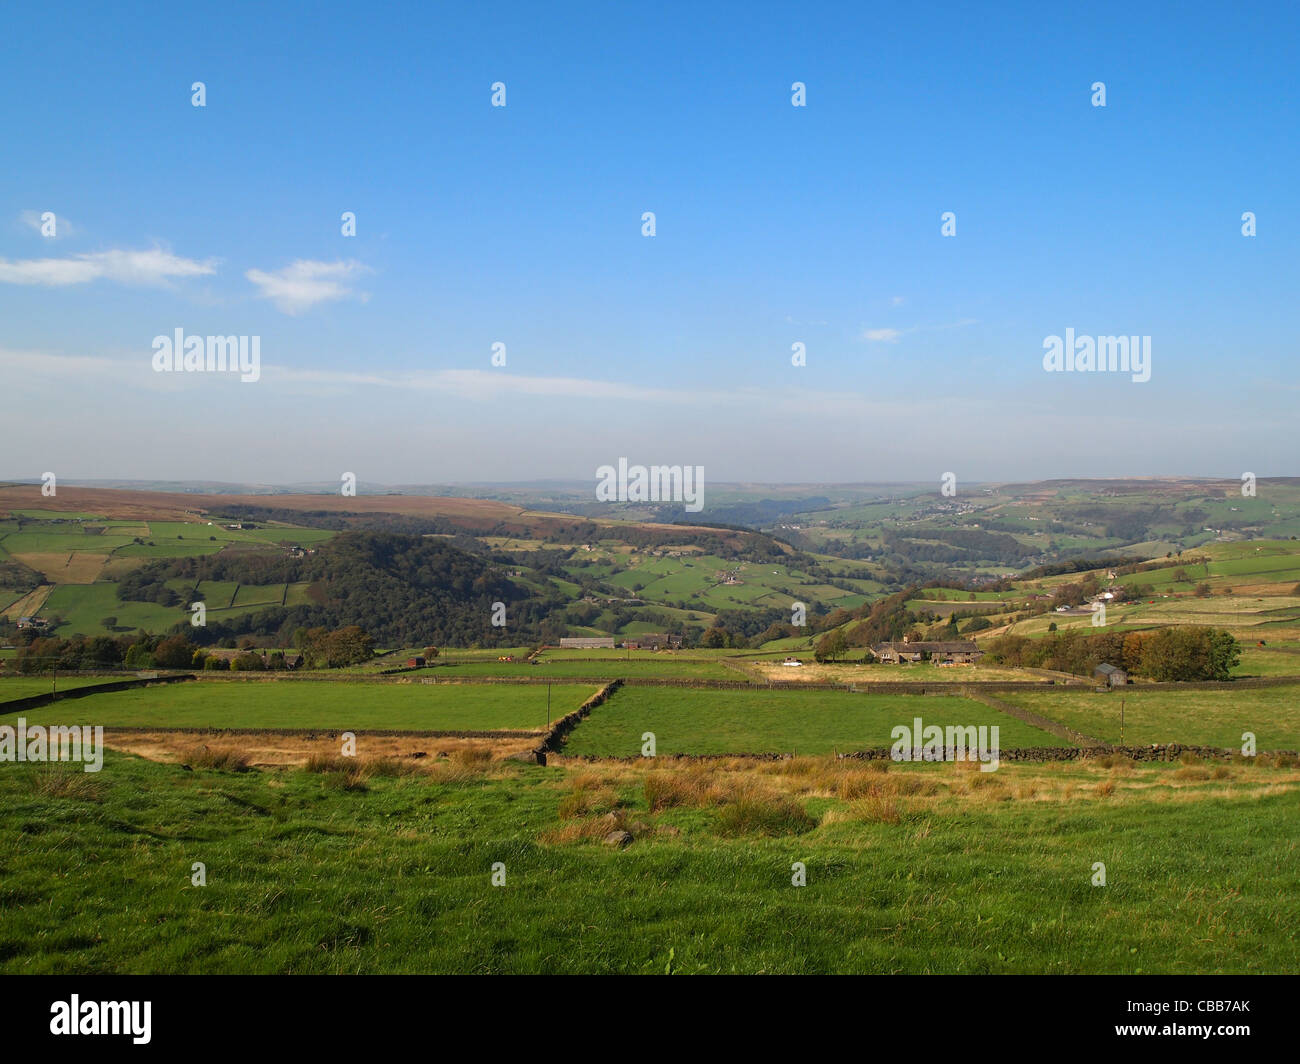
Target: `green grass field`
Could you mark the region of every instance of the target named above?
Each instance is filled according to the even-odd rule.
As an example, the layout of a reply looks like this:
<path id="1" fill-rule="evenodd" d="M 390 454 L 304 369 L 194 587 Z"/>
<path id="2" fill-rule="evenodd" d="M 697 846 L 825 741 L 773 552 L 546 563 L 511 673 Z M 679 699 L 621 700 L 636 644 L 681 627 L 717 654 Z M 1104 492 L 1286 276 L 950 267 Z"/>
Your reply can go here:
<path id="1" fill-rule="evenodd" d="M 678 688 L 623 687 L 571 732 L 562 753 L 575 755 L 638 756 L 644 731 L 654 732 L 658 754 L 704 754 L 786 752 L 817 754 L 891 746 L 891 729 L 921 716 L 925 725 L 999 725 L 1001 748 L 1069 745 L 1065 741 L 972 700 L 953 696 L 867 695 L 844 692 L 768 691 L 713 691 Z"/>
<path id="2" fill-rule="evenodd" d="M 62 584 L 54 588 L 39 614 L 45 617 L 60 616 L 64 622 L 54 630 L 63 638 L 78 633 L 85 635 L 110 634 L 101 622 L 106 617 L 117 617 L 117 632 L 140 629 L 154 633 L 162 633 L 191 616 L 188 606 L 192 598 L 193 583 L 178 579 L 168 581 L 166 585 L 180 595 L 183 605 L 165 607 L 154 603 L 120 600 L 116 593 L 117 583 L 102 580 L 92 584 Z M 238 586 L 231 582 L 204 581 L 202 585 L 208 615 L 217 619 L 226 619 L 280 604 L 286 587 L 282 584 Z M 289 605 L 304 601 L 306 584 L 290 585 Z"/>
<path id="3" fill-rule="evenodd" d="M 52 682 L 49 674 L 44 676 L 21 676 L 0 678 L 0 703 L 50 693 L 52 689 Z M 61 676 L 56 678 L 57 691 L 63 691 L 134 678 L 134 672 L 124 672 L 122 676 L 65 677 Z"/>
<path id="4" fill-rule="evenodd" d="M 568 779 L 563 769 L 518 766 L 466 779 L 375 778 L 364 791 L 341 790 L 331 778 L 302 772 L 235 773 L 151 763 L 109 752 L 103 772 L 61 788 L 44 766 L 9 766 L 0 771 L 0 973 L 458 972 L 463 973 L 1140 973 L 1293 972 L 1300 970 L 1300 940 L 1284 931 L 1297 923 L 1294 789 L 1263 794 L 1235 780 L 1208 782 L 1194 792 L 1168 790 L 1175 766 L 1139 768 L 1132 789 L 1097 797 L 1095 776 L 1068 765 L 1050 783 L 1076 792 L 1054 802 L 1028 797 L 1038 777 L 1029 766 L 1003 766 L 1005 799 L 906 805 L 895 821 L 864 818 L 836 799 L 806 799 L 815 826 L 796 835 L 723 834 L 723 811 L 690 809 L 651 814 L 635 775 L 611 794 L 629 816 L 650 822 L 649 832 L 628 849 L 549 841 L 562 819 Z M 950 765 L 890 771 L 922 782 L 951 770 Z M 794 861 L 806 864 L 807 886 L 790 884 Z M 1107 886 L 1089 884 L 1097 861 L 1107 865 Z M 206 886 L 190 884 L 195 861 L 205 864 Z M 496 862 L 505 867 L 505 886 L 491 885 Z"/>
<path id="5" fill-rule="evenodd" d="M 1132 685 L 1120 692 L 1036 691 L 998 692 L 998 698 L 1110 743 L 1120 742 L 1121 700 L 1124 712 L 1124 741 L 1131 746 L 1172 742 L 1240 749 L 1244 730 L 1255 733 L 1258 750 L 1300 750 L 1300 685 L 1234 690 L 1143 691 L 1139 685 Z"/>
<path id="6" fill-rule="evenodd" d="M 547 687 L 543 685 L 434 685 L 355 682 L 332 684 L 306 680 L 238 681 L 207 680 L 113 692 L 77 701 L 70 711 L 48 706 L 27 715 L 33 723 L 91 723 L 112 726 L 211 728 L 305 728 L 427 730 L 545 730 L 547 717 Z M 573 711 L 599 688 L 595 685 L 557 684 L 551 688 L 551 714 L 553 719 Z"/>
<path id="7" fill-rule="evenodd" d="M 1279 647 L 1271 645 L 1260 647 L 1249 644 L 1243 644 L 1239 664 L 1233 671 L 1233 676 L 1291 676 L 1300 675 L 1300 654 L 1294 646 Z"/>
<path id="8" fill-rule="evenodd" d="M 44 617 L 59 616 L 65 622 L 55 630 L 63 638 L 75 633 L 90 635 L 102 634 L 106 631 L 100 622 L 106 617 L 116 617 L 119 628 L 142 629 L 157 633 L 164 632 L 190 615 L 180 606 L 166 607 L 153 603 L 123 601 L 117 597 L 115 582 L 98 582 L 86 585 L 65 584 L 54 587 L 39 614 Z"/>

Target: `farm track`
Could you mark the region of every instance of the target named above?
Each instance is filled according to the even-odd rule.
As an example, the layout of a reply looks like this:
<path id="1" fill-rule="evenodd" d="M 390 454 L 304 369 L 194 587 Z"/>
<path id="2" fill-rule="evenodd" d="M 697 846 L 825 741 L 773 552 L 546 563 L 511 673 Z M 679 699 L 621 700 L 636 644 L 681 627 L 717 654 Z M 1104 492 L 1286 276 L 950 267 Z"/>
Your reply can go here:
<path id="1" fill-rule="evenodd" d="M 44 604 L 56 585 L 53 584 L 43 584 L 19 599 L 6 608 L 3 615 L 11 619 L 35 615 Z"/>

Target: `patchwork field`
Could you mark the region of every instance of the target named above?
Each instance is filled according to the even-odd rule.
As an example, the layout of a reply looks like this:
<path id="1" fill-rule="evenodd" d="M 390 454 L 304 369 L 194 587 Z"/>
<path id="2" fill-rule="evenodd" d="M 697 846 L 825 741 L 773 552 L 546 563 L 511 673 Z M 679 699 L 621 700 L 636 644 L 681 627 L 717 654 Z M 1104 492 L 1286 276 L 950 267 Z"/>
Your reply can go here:
<path id="1" fill-rule="evenodd" d="M 437 730 L 544 730 L 547 725 L 547 685 L 440 685 L 380 683 L 331 683 L 284 679 L 280 680 L 205 680 L 111 692 L 78 701 L 69 708 L 47 707 L 25 714 L 31 723 L 91 723 L 111 727 L 259 729 L 263 728 Z M 555 684 L 550 691 L 552 720 L 572 711 L 599 689 L 597 685 Z"/>
<path id="2" fill-rule="evenodd" d="M 32 553 L 12 556 L 17 560 L 40 573 L 49 584 L 86 584 L 94 582 L 99 576 L 107 560 L 107 555 L 85 551 L 60 552 L 51 553 Z"/>
<path id="3" fill-rule="evenodd" d="M 1029 691 L 999 692 L 998 698 L 1105 741 L 1119 744 L 1121 701 L 1124 713 L 1124 741 L 1131 746 L 1173 742 L 1240 749 L 1243 731 L 1255 733 L 1258 750 L 1300 750 L 1300 685 L 1232 690 L 1172 690 L 1145 691 L 1137 684 L 1124 689 L 1099 694 L 1091 691 Z"/>
<path id="4" fill-rule="evenodd" d="M 638 756 L 646 731 L 655 733 L 658 754 L 788 753 L 817 754 L 891 746 L 891 729 L 921 717 L 925 725 L 999 725 L 1002 748 L 1070 745 L 1063 740 L 972 700 L 953 696 L 865 695 L 846 692 L 778 691 L 713 691 L 678 688 L 622 687 L 570 734 L 562 752 L 569 755 Z"/>
<path id="5" fill-rule="evenodd" d="M 116 596 L 116 582 L 136 567 L 151 561 L 211 555 L 220 551 L 256 549 L 275 555 L 286 544 L 312 546 L 335 536 L 333 531 L 269 523 L 252 528 L 232 529 L 190 516 L 188 520 L 175 520 L 174 501 L 165 506 L 157 499 L 152 510 L 130 494 L 71 490 L 75 493 L 112 503 L 113 517 L 86 512 L 15 508 L 0 523 L 0 559 L 9 558 L 35 571 L 48 585 L 30 593 L 0 589 L 0 609 L 6 617 L 39 616 L 58 622 L 52 630 L 61 637 L 141 630 L 159 633 L 189 616 L 183 607 L 165 608 L 150 602 L 123 601 Z M 203 587 L 210 611 L 225 619 L 271 606 L 304 604 L 307 600 L 307 585 L 227 586 L 216 584 Z M 193 581 L 174 580 L 166 582 L 189 604 Z M 0 488 L 0 500 L 18 494 L 22 489 Z M 133 509 L 157 519 L 144 520 L 129 515 Z M 102 623 L 105 616 L 118 618 L 112 629 Z"/>

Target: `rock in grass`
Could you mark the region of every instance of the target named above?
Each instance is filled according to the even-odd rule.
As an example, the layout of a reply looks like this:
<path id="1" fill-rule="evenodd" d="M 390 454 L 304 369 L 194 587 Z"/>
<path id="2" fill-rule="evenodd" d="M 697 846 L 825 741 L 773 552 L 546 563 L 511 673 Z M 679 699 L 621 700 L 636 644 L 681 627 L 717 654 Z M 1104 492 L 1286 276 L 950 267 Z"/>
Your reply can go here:
<path id="1" fill-rule="evenodd" d="M 546 757 L 545 753 L 535 750 L 531 750 L 511 755 L 508 759 L 533 764 L 546 765 Z"/>
<path id="2" fill-rule="evenodd" d="M 633 842 L 633 837 L 629 832 L 620 830 L 615 830 L 606 835 L 603 841 L 605 845 L 614 846 L 621 848 L 625 847 Z"/>

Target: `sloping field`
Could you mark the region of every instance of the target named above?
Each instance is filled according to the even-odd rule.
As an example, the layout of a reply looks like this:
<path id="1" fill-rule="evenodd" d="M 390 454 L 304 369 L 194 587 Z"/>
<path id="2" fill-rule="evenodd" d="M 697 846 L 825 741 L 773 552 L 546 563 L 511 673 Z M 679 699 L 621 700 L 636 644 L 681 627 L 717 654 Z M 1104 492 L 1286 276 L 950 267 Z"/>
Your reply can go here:
<path id="1" fill-rule="evenodd" d="M 42 574 L 50 584 L 89 584 L 98 579 L 107 559 L 107 555 L 82 550 L 15 554 L 15 559 Z"/>
<path id="2" fill-rule="evenodd" d="M 26 616 L 34 616 L 41 608 L 54 589 L 54 585 L 43 585 L 13 602 L 3 611 L 3 615 L 14 620 Z"/>
<path id="3" fill-rule="evenodd" d="M 104 629 L 102 622 L 106 617 L 117 617 L 117 627 L 127 629 L 141 628 L 155 633 L 163 632 L 190 615 L 182 606 L 165 607 L 155 603 L 124 601 L 117 597 L 117 583 L 102 582 L 87 585 L 63 584 L 53 589 L 44 605 L 42 616 L 60 616 L 66 622 L 58 628 L 58 634 L 63 637 L 75 633 L 90 635 L 101 633 Z"/>

